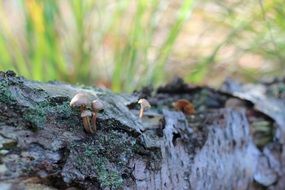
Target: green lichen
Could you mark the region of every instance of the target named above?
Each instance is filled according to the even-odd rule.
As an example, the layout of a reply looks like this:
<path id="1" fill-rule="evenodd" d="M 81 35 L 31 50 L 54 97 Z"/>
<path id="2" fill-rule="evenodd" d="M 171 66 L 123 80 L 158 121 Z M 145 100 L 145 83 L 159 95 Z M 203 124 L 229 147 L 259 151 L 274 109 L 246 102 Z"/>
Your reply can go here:
<path id="1" fill-rule="evenodd" d="M 55 123 L 63 120 L 60 118 L 69 118 L 73 113 L 69 105 L 69 102 L 66 101 L 60 104 L 54 104 L 48 100 L 39 103 L 35 106 L 26 110 L 23 115 L 24 119 L 30 122 L 34 127 L 38 128 L 42 128 L 47 122 L 50 123 Z"/>
<path id="2" fill-rule="evenodd" d="M 113 189 L 117 189 L 121 188 L 123 184 L 123 180 L 121 176 L 117 173 L 119 172 L 111 171 L 109 171 L 105 169 L 101 169 L 99 175 L 99 180 L 101 183 L 102 188 L 109 187 Z"/>
<path id="3" fill-rule="evenodd" d="M 117 189 L 121 188 L 123 184 L 123 180 L 121 176 L 120 172 L 114 169 L 108 168 L 107 166 L 109 162 L 107 158 L 103 157 L 99 158 L 98 156 L 97 158 L 92 160 L 94 162 L 92 162 L 94 166 L 95 171 L 97 172 L 98 180 L 103 188 L 106 188 Z"/>
<path id="4" fill-rule="evenodd" d="M 80 170 L 82 174 L 91 176 L 96 175 L 96 179 L 100 184 L 102 188 L 120 189 L 123 185 L 124 179 L 123 181 L 122 175 L 128 168 L 128 162 L 130 158 L 134 155 L 134 148 L 136 140 L 132 137 L 128 136 L 126 133 L 118 131 L 111 130 L 109 131 L 99 131 L 91 138 L 82 142 L 77 141 L 72 143 L 71 148 L 71 156 L 74 160 L 75 166 L 73 167 Z"/>
<path id="5" fill-rule="evenodd" d="M 40 88 L 38 89 L 32 89 L 23 83 L 22 79 L 17 77 L 7 77 L 6 75 L 0 79 L 0 103 L 4 104 L 9 108 L 14 111 L 6 115 L 9 117 L 9 114 L 15 114 L 15 111 L 19 114 L 23 115 L 24 120 L 30 124 L 35 128 L 40 128 L 48 122 L 57 122 L 57 118 L 69 118 L 73 112 L 72 111 L 69 106 L 69 99 L 65 97 L 50 98 L 44 90 Z M 23 105 L 18 101 L 25 102 L 22 107 L 17 109 L 17 110 L 13 110 L 14 105 L 19 106 Z M 61 122 L 64 119 L 60 119 Z"/>
<path id="6" fill-rule="evenodd" d="M 45 109 L 40 106 L 36 106 L 35 109 L 30 109 L 25 112 L 23 116 L 24 119 L 30 122 L 33 126 L 34 127 L 41 127 L 45 122 L 46 124 L 46 114 L 48 114 L 44 111 Z"/>
<path id="7" fill-rule="evenodd" d="M 81 172 L 85 173 L 89 170 L 92 171 L 96 171 L 97 177 L 98 175 L 97 179 L 103 188 L 107 188 L 108 187 L 113 189 L 117 189 L 121 188 L 123 184 L 123 180 L 120 174 L 117 170 L 108 168 L 107 166 L 109 162 L 109 160 L 105 157 L 104 156 L 99 154 L 98 150 L 94 147 L 85 147 L 84 149 L 83 155 L 78 155 L 76 159 L 77 168 L 80 168 Z"/>
<path id="8" fill-rule="evenodd" d="M 0 80 L 0 93 L 1 91 L 0 98 L 0 102 L 6 103 L 10 103 L 14 100 L 12 96 L 12 94 L 9 89 L 8 81 L 3 79 L 4 80 Z"/>

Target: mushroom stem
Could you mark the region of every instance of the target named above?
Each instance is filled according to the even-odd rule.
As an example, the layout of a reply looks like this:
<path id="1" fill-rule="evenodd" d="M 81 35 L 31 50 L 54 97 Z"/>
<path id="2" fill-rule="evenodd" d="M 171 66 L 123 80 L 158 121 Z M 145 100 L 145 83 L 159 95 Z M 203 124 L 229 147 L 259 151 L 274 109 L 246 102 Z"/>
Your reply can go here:
<path id="1" fill-rule="evenodd" d="M 143 99 L 141 99 L 137 102 L 139 103 L 141 107 L 140 108 L 139 118 L 142 118 L 144 114 L 144 110 L 151 107 L 151 106 L 147 100 L 142 98 Z"/>
<path id="2" fill-rule="evenodd" d="M 82 113 L 85 109 L 86 106 L 81 105 L 80 108 L 80 112 Z"/>
<path id="3" fill-rule="evenodd" d="M 139 118 L 142 118 L 144 114 L 144 108 L 142 107 L 141 106 L 139 114 Z"/>
<path id="4" fill-rule="evenodd" d="M 90 128 L 92 133 L 96 132 L 97 128 L 96 123 L 96 113 L 93 112 L 92 114 L 91 123 L 91 127 Z"/>
<path id="5" fill-rule="evenodd" d="M 84 117 L 82 118 L 83 120 L 83 125 L 86 132 L 91 133 L 93 132 L 90 130 L 90 118 L 88 117 Z"/>

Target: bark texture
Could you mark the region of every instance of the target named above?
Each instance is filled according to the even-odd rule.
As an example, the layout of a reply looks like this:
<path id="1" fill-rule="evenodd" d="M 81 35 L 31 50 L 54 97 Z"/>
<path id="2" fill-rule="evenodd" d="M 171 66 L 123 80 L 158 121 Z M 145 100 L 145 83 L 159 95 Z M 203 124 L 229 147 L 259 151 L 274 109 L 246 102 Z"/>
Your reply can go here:
<path id="1" fill-rule="evenodd" d="M 270 98 L 269 104 L 262 103 L 241 90 L 245 87 L 241 85 L 236 89 L 232 88 L 233 83 L 225 84 L 222 92 L 208 88 L 189 86 L 178 80 L 154 91 L 146 88 L 131 95 L 123 94 L 115 94 L 108 90 L 90 87 L 76 86 L 55 82 L 43 83 L 27 80 L 21 77 L 17 77 L 13 72 L 0 72 L 0 155 L 1 159 L 0 170 L 0 189 L 128 189 L 202 189 L 285 189 L 284 168 L 285 161 L 284 144 L 285 132 L 284 100 L 277 97 L 268 97 L 266 93 L 261 94 L 265 98 Z M 104 104 L 104 110 L 97 114 L 97 132 L 93 134 L 86 134 L 83 129 L 79 110 L 70 109 L 69 103 L 72 97 L 79 92 L 84 92 L 89 95 L 90 101 L 96 98 L 100 98 Z M 183 98 L 192 101 L 197 111 L 194 115 L 186 115 L 172 108 L 171 104 L 175 101 Z M 146 112 L 143 118 L 139 120 L 139 106 L 137 102 L 139 98 L 147 98 L 153 107 Z M 255 134 L 266 134 L 267 139 L 261 143 L 256 140 Z"/>

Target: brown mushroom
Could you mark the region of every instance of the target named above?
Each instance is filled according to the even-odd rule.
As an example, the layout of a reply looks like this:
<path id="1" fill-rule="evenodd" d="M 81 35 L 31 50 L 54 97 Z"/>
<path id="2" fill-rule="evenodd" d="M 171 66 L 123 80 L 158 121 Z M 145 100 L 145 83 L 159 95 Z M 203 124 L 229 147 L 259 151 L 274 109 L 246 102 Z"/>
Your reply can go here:
<path id="1" fill-rule="evenodd" d="M 143 99 L 139 99 L 138 103 L 139 103 L 141 107 L 140 110 L 139 114 L 139 118 L 142 118 L 144 114 L 145 109 L 147 109 L 151 107 L 150 103 L 145 99 L 141 98 Z"/>
<path id="2" fill-rule="evenodd" d="M 81 117 L 83 121 L 83 125 L 86 132 L 90 133 L 94 133 L 95 132 L 92 127 L 90 120 L 90 119 L 92 116 L 93 115 L 91 111 L 87 110 L 85 110 L 81 113 Z"/>
<path id="3" fill-rule="evenodd" d="M 74 108 L 80 108 L 81 115 L 80 115 L 83 121 L 83 125 L 86 132 L 90 133 L 94 133 L 95 131 L 92 126 L 90 121 L 92 116 L 92 112 L 88 110 L 87 111 L 87 106 L 89 103 L 89 99 L 87 94 L 83 93 L 77 93 L 72 99 L 70 103 L 70 106 Z"/>
<path id="4" fill-rule="evenodd" d="M 96 119 L 97 115 L 97 114 L 99 111 L 104 109 L 104 106 L 101 100 L 97 99 L 95 100 L 93 100 L 91 106 L 93 111 L 92 115 L 91 124 L 93 131 L 96 131 L 97 129 L 96 123 L 97 117 Z"/>
<path id="5" fill-rule="evenodd" d="M 96 119 L 97 115 L 95 112 L 92 112 L 91 125 L 92 131 L 96 132 L 97 128 L 96 122 L 97 118 Z"/>
<path id="6" fill-rule="evenodd" d="M 190 115 L 195 113 L 195 109 L 192 103 L 185 99 L 180 99 L 172 103 L 172 105 L 176 110 L 181 111 L 186 115 Z"/>

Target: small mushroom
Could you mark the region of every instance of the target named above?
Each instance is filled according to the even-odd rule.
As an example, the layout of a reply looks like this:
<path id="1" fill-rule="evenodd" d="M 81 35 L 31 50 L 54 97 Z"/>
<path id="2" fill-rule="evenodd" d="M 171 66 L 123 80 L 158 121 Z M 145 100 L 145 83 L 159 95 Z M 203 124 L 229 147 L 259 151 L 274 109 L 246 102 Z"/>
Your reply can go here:
<path id="1" fill-rule="evenodd" d="M 144 114 L 144 110 L 150 108 L 151 106 L 149 102 L 145 99 L 141 98 L 143 99 L 139 99 L 138 103 L 139 103 L 141 107 L 140 106 L 139 118 L 142 118 Z"/>
<path id="2" fill-rule="evenodd" d="M 96 122 L 97 118 L 96 119 L 97 115 L 95 112 L 92 112 L 91 125 L 91 127 L 94 132 L 96 132 L 97 128 Z"/>
<path id="3" fill-rule="evenodd" d="M 98 111 L 103 110 L 104 106 L 101 100 L 97 99 L 93 101 L 92 102 L 92 106 L 91 106 L 93 111 L 97 113 Z"/>
<path id="4" fill-rule="evenodd" d="M 72 99 L 70 103 L 70 106 L 74 108 L 80 108 L 80 110 L 81 112 L 85 110 L 87 105 L 88 105 L 89 102 L 88 95 L 84 93 L 77 93 Z"/>
<path id="5" fill-rule="evenodd" d="M 99 111 L 104 109 L 104 106 L 101 100 L 97 99 L 93 101 L 92 102 L 91 106 L 93 111 L 92 116 L 91 122 L 92 128 L 95 132 L 97 129 L 96 123 L 97 117 L 96 119 L 97 115 L 97 114 Z"/>
<path id="6" fill-rule="evenodd" d="M 180 99 L 172 103 L 172 105 L 176 110 L 181 111 L 186 115 L 190 115 L 195 113 L 195 109 L 192 103 L 185 99 Z"/>
<path id="7" fill-rule="evenodd" d="M 88 110 L 87 111 L 87 106 L 89 103 L 89 99 L 87 94 L 83 93 L 77 93 L 72 99 L 70 103 L 70 106 L 74 108 L 80 108 L 81 116 L 81 117 L 83 121 L 83 125 L 86 132 L 90 133 L 94 133 L 95 131 L 92 126 L 90 121 L 92 116 L 92 112 Z"/>
<path id="8" fill-rule="evenodd" d="M 91 111 L 87 110 L 85 110 L 81 113 L 81 117 L 83 121 L 83 125 L 86 132 L 90 133 L 94 133 L 95 132 L 92 127 L 90 120 L 92 116 L 93 115 Z"/>

